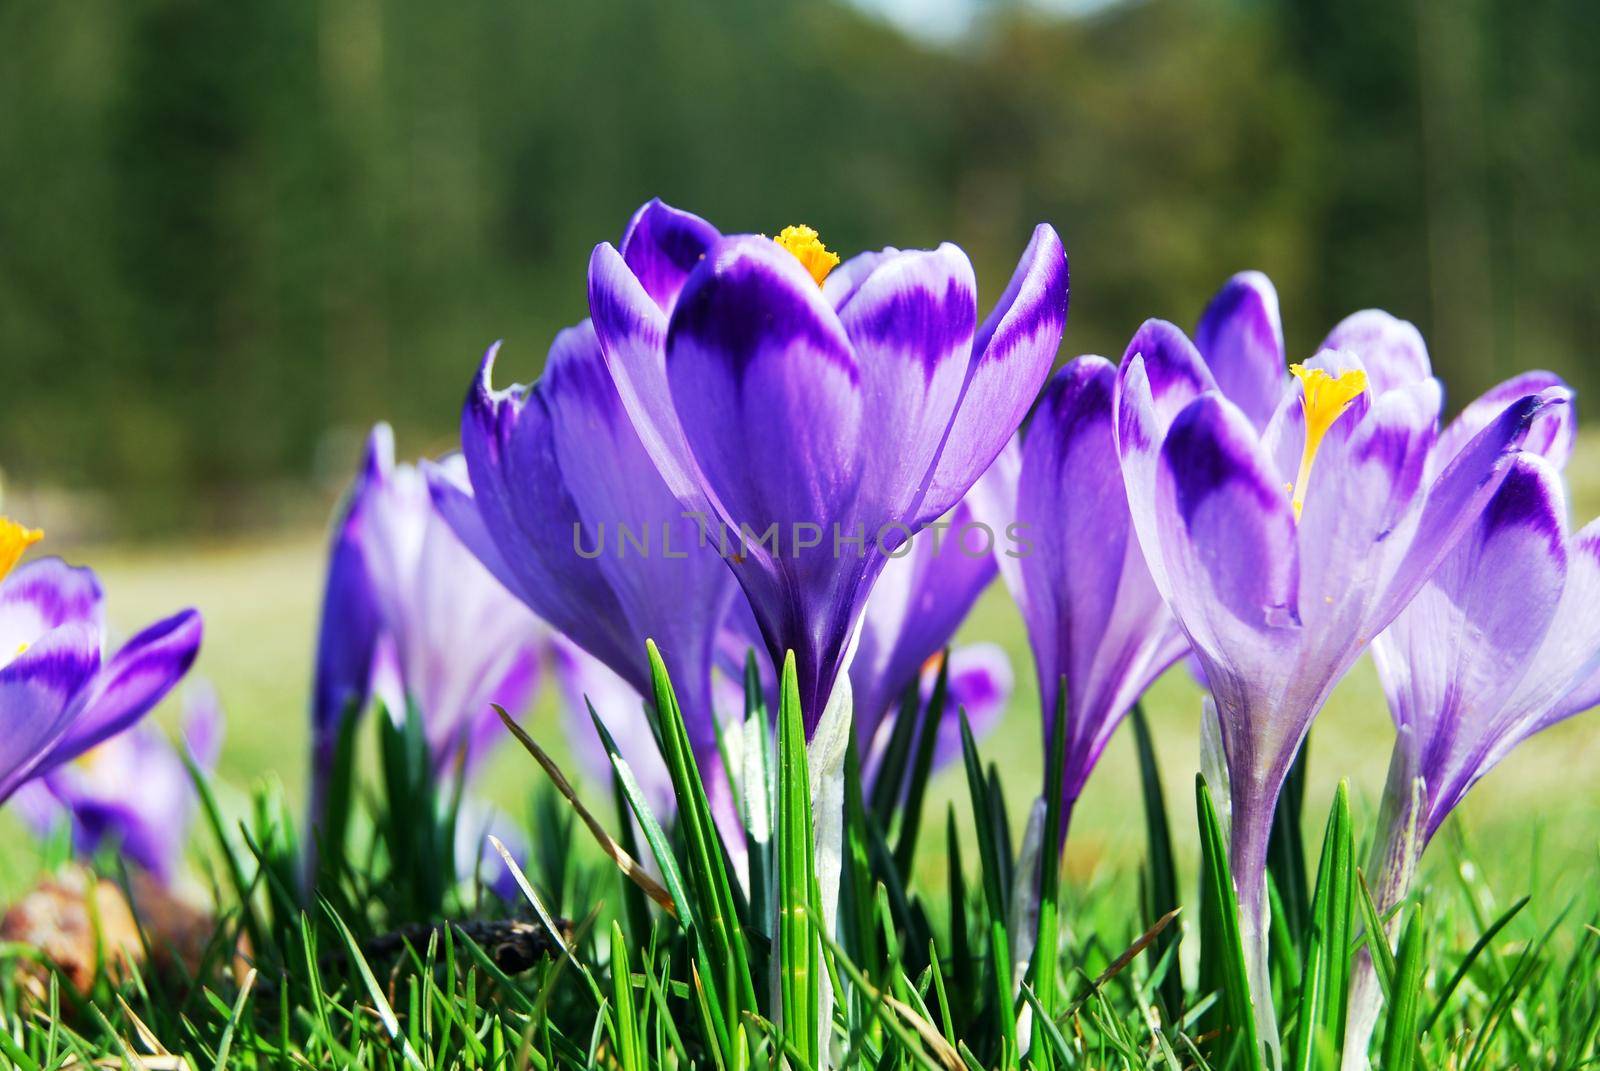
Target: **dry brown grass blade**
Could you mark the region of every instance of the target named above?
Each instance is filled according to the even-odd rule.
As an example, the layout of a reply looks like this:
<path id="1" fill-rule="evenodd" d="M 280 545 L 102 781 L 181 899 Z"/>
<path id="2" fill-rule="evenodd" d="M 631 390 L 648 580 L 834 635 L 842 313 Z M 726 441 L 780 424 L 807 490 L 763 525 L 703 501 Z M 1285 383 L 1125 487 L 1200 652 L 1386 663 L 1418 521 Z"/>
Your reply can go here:
<path id="1" fill-rule="evenodd" d="M 542 768 L 560 793 L 574 809 L 601 848 L 614 862 L 623 874 L 664 910 L 676 918 L 676 907 L 668 891 L 652 878 L 643 868 L 610 834 L 584 805 L 573 787 L 555 762 L 502 707 L 494 704 L 494 709 L 506 727 Z"/>
<path id="2" fill-rule="evenodd" d="M 1073 1003 L 1057 1020 L 1058 1025 L 1064 1023 L 1078 1012 L 1088 999 L 1119 973 L 1152 943 L 1177 917 L 1182 907 L 1171 910 L 1165 915 L 1131 945 L 1091 983 L 1089 989 L 1079 996 Z"/>
<path id="3" fill-rule="evenodd" d="M 116 998 L 121 1011 L 133 1028 L 136 1036 L 144 1047 L 152 1054 L 159 1057 L 165 1057 L 173 1055 L 159 1040 L 143 1021 L 135 1013 L 119 993 Z"/>

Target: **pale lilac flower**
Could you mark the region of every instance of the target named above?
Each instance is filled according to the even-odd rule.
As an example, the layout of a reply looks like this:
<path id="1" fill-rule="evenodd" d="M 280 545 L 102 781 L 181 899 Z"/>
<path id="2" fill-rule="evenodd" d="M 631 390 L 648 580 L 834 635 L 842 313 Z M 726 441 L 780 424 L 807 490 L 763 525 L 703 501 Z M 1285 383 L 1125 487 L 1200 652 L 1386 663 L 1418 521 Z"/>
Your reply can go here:
<path id="1" fill-rule="evenodd" d="M 375 693 L 382 699 L 392 718 L 403 721 L 411 704 L 421 717 L 434 766 L 441 773 L 458 761 L 475 767 L 491 743 L 505 736 L 490 703 L 519 714 L 537 684 L 543 626 L 462 544 L 433 504 L 422 471 L 394 461 L 392 432 L 381 423 L 371 433 L 362 467 L 336 524 L 324 602 L 313 702 L 314 800 L 320 800 L 343 719 L 360 713 Z M 465 463 L 453 456 L 438 464 L 439 472 L 461 474 Z"/>
<path id="2" fill-rule="evenodd" d="M 1216 377 L 1192 342 L 1172 325 L 1153 320 L 1142 327 L 1127 350 L 1116 387 L 1116 440 L 1135 528 L 1155 582 L 1198 655 L 1211 689 L 1232 792 L 1231 856 L 1263 1037 L 1276 1037 L 1266 967 L 1265 858 L 1272 817 L 1285 775 L 1314 715 L 1367 644 L 1402 610 L 1488 503 L 1539 415 L 1565 399 L 1558 389 L 1519 398 L 1492 419 L 1436 474 L 1428 465 L 1437 440 L 1441 391 L 1414 328 L 1380 312 L 1365 312 L 1344 320 L 1284 394 L 1263 430 L 1218 388 Z M 1242 314 L 1259 318 L 1261 305 L 1246 304 Z"/>

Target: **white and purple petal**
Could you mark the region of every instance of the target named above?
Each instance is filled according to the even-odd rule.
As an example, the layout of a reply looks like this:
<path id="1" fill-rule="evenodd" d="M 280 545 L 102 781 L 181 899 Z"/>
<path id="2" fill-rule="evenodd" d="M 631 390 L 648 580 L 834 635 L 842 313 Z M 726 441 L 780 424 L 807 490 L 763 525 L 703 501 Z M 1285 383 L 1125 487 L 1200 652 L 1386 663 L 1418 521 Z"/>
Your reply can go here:
<path id="1" fill-rule="evenodd" d="M 1275 411 L 1287 385 L 1284 341 L 1277 294 L 1270 280 L 1261 272 L 1247 271 L 1234 275 L 1212 299 L 1196 326 L 1194 342 L 1223 394 L 1240 407 L 1258 428 L 1264 428 Z"/>
<path id="2" fill-rule="evenodd" d="M 1068 314 L 1069 266 L 1059 235 L 1047 224 L 1037 226 L 1003 295 L 974 336 L 972 355 L 960 401 L 944 441 L 918 519 L 924 523 L 943 514 L 959 500 L 991 464 L 1026 415 L 1054 362 Z"/>
<path id="3" fill-rule="evenodd" d="M 70 760 L 137 722 L 168 694 L 188 672 L 198 653 L 203 630 L 200 614 L 190 608 L 152 624 L 130 639 L 114 656 L 103 664 L 75 701 L 71 725 L 40 765 L 41 772 Z"/>
<path id="4" fill-rule="evenodd" d="M 1370 309 L 1353 313 L 1335 326 L 1318 350 L 1341 350 L 1353 353 L 1359 357 L 1368 375 L 1369 391 L 1376 395 L 1433 377 L 1425 342 L 1416 327 L 1381 310 Z"/>

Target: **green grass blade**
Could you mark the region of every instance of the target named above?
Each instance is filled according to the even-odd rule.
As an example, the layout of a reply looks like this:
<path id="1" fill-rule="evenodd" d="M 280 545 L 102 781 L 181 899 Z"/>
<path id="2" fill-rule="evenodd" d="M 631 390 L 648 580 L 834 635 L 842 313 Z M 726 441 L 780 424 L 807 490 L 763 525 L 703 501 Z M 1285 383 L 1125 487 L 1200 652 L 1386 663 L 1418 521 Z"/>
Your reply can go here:
<path id="1" fill-rule="evenodd" d="M 1283 910 L 1274 914 L 1272 922 L 1275 928 L 1281 925 L 1286 928 L 1294 948 L 1303 954 L 1310 923 L 1310 908 L 1307 893 L 1307 877 L 1303 828 L 1304 803 L 1310 738 L 1308 734 L 1291 764 L 1274 813 L 1268 848 L 1268 873 L 1276 884 Z"/>
<path id="2" fill-rule="evenodd" d="M 1180 895 L 1168 815 L 1152 736 L 1142 704 L 1135 703 L 1131 717 L 1137 751 L 1147 842 L 1146 917 L 1159 918 L 1180 905 Z M 1161 998 L 1168 1016 L 1176 1016 L 1183 1005 L 1183 985 L 1180 971 L 1170 970 L 1162 981 Z M 1181 941 L 1181 928 L 1172 926 L 1159 937 L 1156 953 L 1159 960 Z"/>
<path id="3" fill-rule="evenodd" d="M 1066 750 L 1066 700 L 1068 692 L 1063 678 L 1050 737 L 1045 778 L 1045 819 L 1039 853 L 1038 914 L 1033 960 L 1030 970 L 1033 1001 L 1046 1019 L 1054 1018 L 1056 1003 L 1056 968 L 1059 937 L 1061 858 L 1059 848 L 1066 834 L 1067 813 L 1064 797 Z M 1048 1047 L 1040 1047 L 1038 1064 L 1049 1067 Z"/>
<path id="4" fill-rule="evenodd" d="M 641 1051 L 627 943 L 617 921 L 612 922 L 610 939 L 612 994 L 612 1019 L 617 1061 L 622 1071 L 644 1071 L 645 1065 Z"/>
<path id="5" fill-rule="evenodd" d="M 782 1035 L 801 1055 L 806 1066 L 816 1067 L 819 1062 L 818 986 L 823 983 L 818 941 L 811 925 L 812 891 L 815 881 L 812 812 L 804 723 L 800 705 L 793 653 L 785 658 L 781 687 L 778 738 L 778 814 L 776 842 L 778 881 L 778 974 Z"/>
<path id="6" fill-rule="evenodd" d="M 963 710 L 960 719 L 963 758 L 978 836 L 984 895 L 989 923 L 992 998 L 998 1019 L 997 1028 L 1001 1045 L 999 1064 L 1004 1067 L 1013 1066 L 1017 1059 L 1016 1013 L 1012 990 L 1012 969 L 1006 925 L 1008 887 L 1002 862 L 1005 850 L 995 830 L 994 817 L 995 809 L 968 718 Z"/>
<path id="7" fill-rule="evenodd" d="M 399 1043 L 405 1064 L 416 1071 L 425 1071 L 423 1063 L 401 1028 L 399 1020 L 361 951 L 359 944 L 343 920 L 328 903 L 323 902 L 324 910 L 344 942 L 349 960 L 354 966 L 385 1032 L 391 1040 Z"/>
<path id="8" fill-rule="evenodd" d="M 1203 929 L 1202 956 L 1218 964 L 1221 982 L 1223 1015 L 1222 1052 L 1226 1058 L 1239 1059 L 1249 1068 L 1261 1068 L 1261 1046 L 1256 1028 L 1240 928 L 1238 903 L 1227 859 L 1227 849 L 1216 810 L 1203 776 L 1196 775 L 1196 792 L 1202 855 L 1201 874 L 1208 917 Z"/>
<path id="9" fill-rule="evenodd" d="M 894 853 L 894 861 L 900 874 L 909 879 L 920 827 L 927 783 L 931 773 L 939 727 L 944 717 L 948 692 L 949 658 L 947 649 L 941 656 L 940 667 L 934 688 L 923 712 L 912 764 L 908 774 L 901 813 L 901 823 Z"/>
<path id="10" fill-rule="evenodd" d="M 1396 968 L 1394 954 L 1389 942 L 1383 920 L 1373 900 L 1364 872 L 1357 868 L 1357 902 L 1365 929 L 1362 941 L 1367 949 L 1374 965 L 1382 993 L 1386 1002 L 1391 1000 L 1392 984 Z"/>
<path id="11" fill-rule="evenodd" d="M 917 716 L 920 706 L 920 687 L 914 682 L 904 693 L 881 760 L 869 800 L 870 810 L 882 828 L 888 829 L 900 798 L 918 720 Z"/>
<path id="12" fill-rule="evenodd" d="M 1402 936 L 1384 1038 L 1382 1066 L 1386 1071 L 1411 1071 L 1417 1061 L 1418 1023 L 1422 1000 L 1422 981 L 1426 952 L 1426 931 L 1422 910 L 1414 909 Z"/>
<path id="13" fill-rule="evenodd" d="M 1530 902 L 1530 897 L 1524 895 L 1493 922 L 1473 945 L 1440 993 L 1429 1015 L 1424 1019 L 1419 1031 L 1423 1036 L 1427 1033 L 1445 1010 L 1449 1001 L 1476 961 L 1494 939 Z"/>
<path id="14" fill-rule="evenodd" d="M 673 902 L 679 923 L 687 929 L 695 926 L 694 908 L 684 882 L 679 862 L 668 837 L 650 807 L 631 767 L 622 756 L 618 745 L 591 703 L 588 710 L 597 733 L 612 765 L 615 779 L 640 827 L 662 874 L 662 882 Z"/>
<path id="15" fill-rule="evenodd" d="M 1348 998 L 1350 968 L 1349 935 L 1352 922 L 1353 878 L 1353 835 L 1346 782 L 1339 782 L 1326 827 L 1311 905 L 1312 924 L 1307 941 L 1301 985 L 1295 1053 L 1291 1067 L 1298 1071 L 1340 1066 Z"/>
<path id="16" fill-rule="evenodd" d="M 679 825 L 684 834 L 688 850 L 685 867 L 697 906 L 696 918 L 716 958 L 716 985 L 730 1022 L 738 1022 L 740 1010 L 758 1008 L 738 906 L 720 837 L 712 816 L 704 782 L 691 747 L 684 720 L 658 649 L 653 642 L 647 642 L 654 700 L 653 713 L 679 806 Z"/>

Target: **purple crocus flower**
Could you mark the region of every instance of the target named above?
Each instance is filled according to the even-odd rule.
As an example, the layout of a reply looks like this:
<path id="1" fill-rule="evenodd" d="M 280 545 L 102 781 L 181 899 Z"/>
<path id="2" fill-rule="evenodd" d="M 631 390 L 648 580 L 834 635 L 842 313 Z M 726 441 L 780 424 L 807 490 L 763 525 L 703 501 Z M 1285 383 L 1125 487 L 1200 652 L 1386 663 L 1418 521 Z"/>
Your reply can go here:
<path id="1" fill-rule="evenodd" d="M 178 872 L 195 806 L 195 792 L 187 767 L 165 733 L 151 722 L 139 722 L 22 787 L 14 800 L 35 832 L 44 837 L 64 822 L 69 823 L 75 853 L 87 857 L 109 846 L 160 882 L 169 885 Z M 208 772 L 215 768 L 222 737 L 222 716 L 213 689 L 199 681 L 186 690 L 182 745 L 198 768 Z"/>
<path id="2" fill-rule="evenodd" d="M 1369 871 L 1378 908 L 1385 913 L 1404 898 L 1424 849 L 1468 790 L 1523 740 L 1600 702 L 1600 616 L 1593 611 L 1600 594 L 1600 520 L 1571 535 L 1559 469 L 1571 447 L 1572 407 L 1563 407 L 1528 440 L 1532 449 L 1518 456 L 1487 507 L 1414 599 L 1373 643 L 1373 654 L 1397 729 L 1381 824 Z M 1370 961 L 1364 958 L 1354 980 L 1346 1048 L 1347 1067 L 1363 1067 L 1380 1000 Z M 1442 465 L 1456 441 L 1489 416 L 1508 392 L 1504 389 L 1457 420 L 1466 427 L 1438 445 Z M 1514 389 L 1561 387 L 1559 381 L 1543 373 L 1524 378 Z"/>
<path id="3" fill-rule="evenodd" d="M 538 383 L 496 391 L 491 382 L 497 347 L 491 348 L 466 402 L 461 425 L 467 482 L 438 471 L 431 477 L 435 500 L 466 544 L 505 585 L 554 628 L 611 669 L 641 696 L 653 694 L 645 640 L 653 639 L 662 654 L 703 772 L 718 766 L 710 679 L 716 634 L 737 591 L 729 571 L 666 486 L 633 427 L 605 365 L 593 327 L 586 321 L 557 335 Z"/>
<path id="4" fill-rule="evenodd" d="M 1072 808 L 1117 725 L 1150 684 L 1187 650 L 1187 643 L 1153 583 L 1132 524 L 1112 430 L 1116 367 L 1101 357 L 1077 357 L 1052 378 L 1027 425 L 1018 453 L 1004 455 L 980 487 L 996 489 L 988 509 L 1018 525 L 1030 543 L 1027 554 L 1001 555 L 1001 573 L 1024 618 L 1034 654 L 1045 734 L 1045 754 L 1051 755 L 1063 680 L 1065 684 L 1065 768 L 1062 773 L 1064 842 Z"/>
<path id="5" fill-rule="evenodd" d="M 937 659 L 995 575 L 996 532 L 978 522 L 964 501 L 945 519 L 920 532 L 886 564 L 863 613 L 857 649 L 849 669 L 854 705 L 853 728 L 864 764 L 872 766 L 876 745 L 885 743 L 906 689 L 925 680 L 929 695 L 937 674 Z M 965 704 L 970 720 L 997 719 L 1010 695 L 1010 663 L 1000 664 L 989 653 L 975 658 L 962 647 L 952 653 L 945 711 L 952 730 L 960 728 L 955 712 Z"/>
<path id="6" fill-rule="evenodd" d="M 0 743 L 0 804 L 31 779 L 45 775 L 137 722 L 186 674 L 198 652 L 202 629 L 199 613 L 186 609 L 139 632 L 109 659 L 103 658 L 104 630 L 101 588 L 93 572 L 48 557 L 11 570 L 23 551 L 39 534 L 0 518 L 0 711 L 6 728 Z"/>
<path id="7" fill-rule="evenodd" d="M 362 467 L 336 526 L 325 593 L 313 705 L 315 799 L 319 799 L 343 718 L 360 712 L 375 692 L 383 699 L 392 717 L 403 720 L 409 701 L 421 715 L 435 768 L 442 771 L 458 760 L 474 766 L 502 734 L 491 702 L 516 712 L 525 705 L 537 682 L 542 625 L 468 552 L 434 506 L 421 470 L 394 462 L 392 431 L 380 423 L 370 435 Z M 436 465 L 440 474 L 461 476 L 465 465 L 458 455 Z"/>
<path id="8" fill-rule="evenodd" d="M 1116 441 L 1136 532 L 1156 584 L 1198 655 L 1211 689 L 1231 790 L 1231 855 L 1262 1035 L 1275 1050 L 1276 1030 L 1267 983 L 1265 857 L 1272 816 L 1286 772 L 1315 714 L 1367 644 L 1405 606 L 1486 505 L 1539 413 L 1562 400 L 1561 391 L 1546 391 L 1519 399 L 1489 421 L 1436 476 L 1427 467 L 1438 433 L 1441 391 L 1414 328 L 1379 312 L 1365 312 L 1339 324 L 1312 362 L 1292 369 L 1298 381 L 1286 391 L 1263 431 L 1218 389 L 1216 379 L 1194 344 L 1170 323 L 1147 321 L 1130 344 L 1118 378 L 1115 405 Z M 1259 317 L 1260 304 L 1240 303 L 1240 316 Z"/>
<path id="9" fill-rule="evenodd" d="M 754 235 L 723 237 L 705 221 L 652 200 L 634 216 L 619 248 L 603 243 L 590 259 L 589 304 L 604 355 L 644 444 L 679 500 L 739 546 L 733 563 L 774 663 L 793 651 L 808 737 L 814 734 L 848 659 L 856 626 L 888 552 L 955 505 L 1000 451 L 1032 402 L 1056 352 L 1067 311 L 1067 261 L 1054 230 L 1039 226 L 997 308 L 979 324 L 973 268 L 959 248 L 865 253 L 829 272 L 836 259 L 809 228 L 787 228 L 776 240 Z"/>

